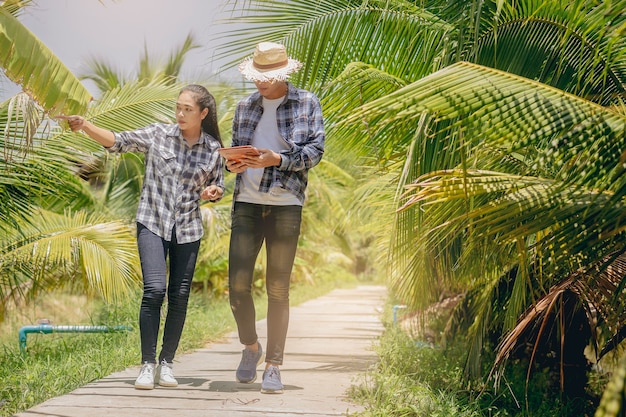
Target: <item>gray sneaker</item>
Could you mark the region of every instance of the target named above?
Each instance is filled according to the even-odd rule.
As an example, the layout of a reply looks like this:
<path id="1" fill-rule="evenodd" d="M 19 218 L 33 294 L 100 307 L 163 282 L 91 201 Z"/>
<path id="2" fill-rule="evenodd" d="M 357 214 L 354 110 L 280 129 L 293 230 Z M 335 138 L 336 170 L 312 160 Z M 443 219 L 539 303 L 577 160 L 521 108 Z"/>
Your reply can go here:
<path id="1" fill-rule="evenodd" d="M 253 383 L 257 377 L 257 366 L 261 363 L 263 356 L 263 351 L 260 343 L 258 343 L 258 351 L 255 352 L 245 347 L 242 351 L 242 359 L 236 371 L 236 380 L 241 383 Z"/>
<path id="2" fill-rule="evenodd" d="M 138 377 L 137 378 L 134 385 L 136 389 L 150 390 L 154 388 L 154 376 L 155 364 L 147 362 L 143 364 Z"/>
<path id="3" fill-rule="evenodd" d="M 157 373 L 158 377 L 158 385 L 165 387 L 177 387 L 178 383 L 173 374 L 173 364 L 168 362 L 164 359 L 159 365 Z"/>
<path id="4" fill-rule="evenodd" d="M 280 372 L 278 366 L 271 365 L 264 371 L 262 384 L 261 389 L 261 393 L 272 394 L 282 394 L 284 387 L 281 381 Z"/>

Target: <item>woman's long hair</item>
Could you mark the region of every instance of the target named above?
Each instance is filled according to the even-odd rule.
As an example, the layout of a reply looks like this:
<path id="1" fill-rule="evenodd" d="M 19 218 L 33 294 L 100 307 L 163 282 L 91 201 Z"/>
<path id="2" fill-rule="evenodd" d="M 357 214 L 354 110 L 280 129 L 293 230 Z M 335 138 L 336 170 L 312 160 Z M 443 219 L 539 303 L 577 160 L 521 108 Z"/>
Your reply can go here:
<path id="1" fill-rule="evenodd" d="M 216 101 L 212 94 L 203 86 L 196 84 L 191 84 L 182 88 L 179 95 L 185 92 L 190 92 L 195 95 L 196 102 L 200 108 L 200 112 L 206 108 L 209 110 L 207 116 L 201 121 L 202 130 L 206 133 L 210 135 L 218 141 L 222 148 L 223 144 L 219 130 L 219 127 L 217 119 Z"/>

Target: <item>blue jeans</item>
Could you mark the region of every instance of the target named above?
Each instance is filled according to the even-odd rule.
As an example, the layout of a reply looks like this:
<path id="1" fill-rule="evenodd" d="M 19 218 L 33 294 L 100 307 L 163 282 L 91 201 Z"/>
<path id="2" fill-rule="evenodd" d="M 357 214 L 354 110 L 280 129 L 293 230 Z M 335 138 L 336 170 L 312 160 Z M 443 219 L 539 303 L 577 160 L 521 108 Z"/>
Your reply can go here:
<path id="1" fill-rule="evenodd" d="M 159 357 L 159 363 L 165 359 L 168 363 L 172 362 L 179 343 L 185 321 L 190 290 L 201 240 L 185 244 L 177 244 L 174 230 L 172 241 L 168 242 L 150 231 L 138 222 L 137 227 L 137 239 L 143 277 L 143 293 L 139 316 L 142 362 L 156 363 L 157 339 L 160 325 L 161 309 L 167 291 L 168 306 L 163 335 L 162 347 Z M 169 284 L 166 275 L 168 254 L 169 256 Z"/>
<path id="2" fill-rule="evenodd" d="M 254 344 L 257 340 L 255 309 L 252 294 L 252 289 L 256 259 L 264 241 L 267 255 L 266 288 L 268 300 L 266 361 L 276 365 L 282 365 L 286 337 L 289 321 L 289 298 L 290 278 L 296 252 L 300 231 L 302 206 L 282 206 L 262 205 L 236 202 L 233 209 L 229 256 L 229 293 L 231 309 L 237 324 L 240 342 L 245 345 Z"/>

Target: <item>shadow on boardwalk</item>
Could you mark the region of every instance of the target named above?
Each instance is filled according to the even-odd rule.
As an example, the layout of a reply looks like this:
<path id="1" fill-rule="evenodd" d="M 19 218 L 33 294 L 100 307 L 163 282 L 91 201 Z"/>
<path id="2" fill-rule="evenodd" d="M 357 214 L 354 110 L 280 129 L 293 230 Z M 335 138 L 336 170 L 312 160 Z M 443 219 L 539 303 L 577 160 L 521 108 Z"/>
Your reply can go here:
<path id="1" fill-rule="evenodd" d="M 191 353 L 177 356 L 174 362 L 174 371 L 180 385 L 176 388 L 157 387 L 147 391 L 135 390 L 133 384 L 138 372 L 138 367 L 133 367 L 93 382 L 66 395 L 52 399 L 16 415 L 16 417 L 117 417 L 134 416 L 201 417 L 223 416 L 228 417 L 295 416 L 299 417 L 344 416 L 361 409 L 346 398 L 346 391 L 367 368 L 378 359 L 372 347 L 383 330 L 380 317 L 387 291 L 381 286 L 361 286 L 351 289 L 337 289 L 326 295 L 292 308 L 284 364 L 280 369 L 286 392 L 281 395 L 260 394 L 261 369 L 263 365 L 259 366 L 257 382 L 250 384 L 235 383 L 234 373 L 240 358 L 242 348 L 235 333 L 230 333 L 223 343 L 215 343 Z M 265 344 L 265 319 L 258 322 L 261 343 Z"/>

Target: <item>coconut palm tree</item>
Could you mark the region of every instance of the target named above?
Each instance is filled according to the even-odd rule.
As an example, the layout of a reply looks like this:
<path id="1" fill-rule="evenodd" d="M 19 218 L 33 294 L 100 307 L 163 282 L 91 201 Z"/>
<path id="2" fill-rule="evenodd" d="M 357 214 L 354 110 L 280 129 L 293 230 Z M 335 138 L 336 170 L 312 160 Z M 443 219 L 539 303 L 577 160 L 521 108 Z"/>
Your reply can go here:
<path id="1" fill-rule="evenodd" d="M 109 223 L 107 232 L 93 227 L 93 218 L 82 217 L 83 225 L 74 222 L 71 227 L 81 238 L 74 240 L 75 245 L 67 245 L 67 235 L 64 248 L 49 252 L 45 249 L 55 246 L 51 241 L 37 247 L 31 254 L 31 262 L 24 262 L 27 245 L 33 244 L 35 235 L 56 236 L 57 243 L 63 239 L 58 232 L 61 219 L 47 214 L 42 201 L 62 196 L 76 204 L 88 204 L 89 198 L 73 173 L 67 167 L 68 151 L 56 143 L 47 143 L 47 137 L 55 125 L 49 116 L 67 112 L 83 112 L 92 98 L 80 82 L 47 47 L 16 19 L 31 1 L 7 1 L 0 3 L 0 26 L 4 35 L 0 41 L 0 64 L 9 78 L 21 84 L 26 93 L 21 93 L 0 105 L 0 121 L 3 127 L 0 145 L 3 151 L 0 161 L 0 193 L 3 197 L 0 206 L 3 215 L 0 221 L 0 228 L 3 232 L 0 249 L 0 320 L 10 303 L 35 294 L 46 282 L 50 288 L 55 272 L 50 269 L 50 265 L 73 261 L 79 247 L 87 250 L 86 242 L 98 234 L 108 239 L 112 236 L 124 237 L 125 226 L 117 225 L 117 233 L 111 234 L 113 223 Z M 130 278 L 127 267 L 120 269 L 112 265 L 105 272 L 116 276 L 120 289 Z M 87 267 L 83 276 L 95 283 L 100 282 L 100 287 L 107 296 L 116 293 L 102 286 L 101 273 Z M 125 259 L 126 243 L 121 239 L 119 249 L 107 254 Z M 73 265 L 76 271 L 80 263 L 70 262 L 65 266 Z M 106 258 L 101 256 L 96 261 Z"/>
<path id="2" fill-rule="evenodd" d="M 14 205 L 20 205 L 19 214 L 3 222 L 4 233 L 1 240 L 0 255 L 2 268 L 0 272 L 0 294 L 5 308 L 12 302 L 33 298 L 37 293 L 69 282 L 84 281 L 84 290 L 98 293 L 108 299 L 128 294 L 128 287 L 138 284 L 140 275 L 134 233 L 128 207 L 136 207 L 136 200 L 131 200 L 133 192 L 138 192 L 137 181 L 135 174 L 143 163 L 128 157 L 125 164 L 119 164 L 115 181 L 106 181 L 107 186 L 96 189 L 78 175 L 80 167 L 86 167 L 105 153 L 83 134 L 71 132 L 56 124 L 47 130 L 38 132 L 34 137 L 33 145 L 11 164 L 6 164 L 6 194 L 13 198 L 20 198 Z M 163 81 L 152 83 L 130 83 L 105 95 L 83 113 L 89 118 L 98 117 L 101 125 L 119 129 L 129 129 L 158 120 L 166 120 L 173 117 L 172 110 L 181 85 Z M 40 171 L 28 181 L 20 180 L 27 169 Z M 16 134 L 4 148 L 9 149 L 23 138 Z M 136 169 L 128 169 L 133 163 Z"/>
<path id="3" fill-rule="evenodd" d="M 131 76 L 125 74 L 124 72 L 114 68 L 111 64 L 102 59 L 90 59 L 87 63 L 88 71 L 80 76 L 80 80 L 89 80 L 94 82 L 100 93 L 103 94 L 113 89 L 120 87 L 129 82 L 133 82 L 137 80 L 141 80 L 148 82 L 152 80 L 163 79 L 173 82 L 178 79 L 186 56 L 189 52 L 200 47 L 192 34 L 188 34 L 186 38 L 180 46 L 175 48 L 163 64 L 153 59 L 146 47 L 139 61 L 136 73 Z"/>
<path id="4" fill-rule="evenodd" d="M 563 294 L 562 283 L 582 279 L 588 288 L 599 288 L 599 272 L 612 267 L 623 251 L 621 173 L 624 144 L 624 110 L 621 106 L 626 90 L 626 46 L 623 34 L 625 2 L 578 1 L 550 2 L 527 0 L 521 2 L 491 1 L 450 2 L 442 1 L 232 1 L 233 9 L 241 12 L 232 19 L 258 25 L 241 35 L 240 40 L 224 46 L 224 53 L 239 60 L 260 38 L 285 42 L 293 55 L 304 62 L 304 71 L 293 80 L 316 91 L 322 97 L 329 126 L 329 158 L 370 166 L 391 178 L 388 188 L 397 192 L 377 218 L 393 218 L 393 235 L 380 228 L 377 234 L 389 243 L 389 282 L 398 297 L 417 309 L 452 292 L 465 294 L 465 331 L 469 337 L 468 375 L 481 376 L 480 358 L 493 333 L 502 337 L 514 328 L 523 313 L 554 291 Z M 603 307 L 614 308 L 618 314 L 601 318 L 602 338 L 594 340 L 600 347 L 617 333 L 623 308 L 619 297 L 602 298 Z M 569 316 L 554 314 L 550 325 L 566 322 Z M 623 286 L 623 276 L 619 276 L 619 291 Z M 366 183 L 371 177 L 357 177 Z"/>
<path id="5" fill-rule="evenodd" d="M 588 328 L 604 328 L 602 332 L 594 331 L 593 343 L 602 348 L 623 324 L 624 306 L 621 297 L 605 291 L 601 271 L 610 270 L 615 289 L 621 288 L 624 275 L 616 263 L 624 249 L 621 221 L 621 150 L 624 146 L 626 119 L 619 113 L 532 81 L 470 64 L 455 64 L 382 99 L 367 104 L 354 120 L 366 117 L 374 125 L 403 119 L 406 108 L 415 107 L 417 111 L 435 114 L 447 131 L 450 125 L 446 120 L 458 120 L 459 110 L 467 113 L 466 121 L 459 123 L 447 144 L 472 164 L 425 173 L 408 185 L 402 210 L 420 209 L 425 215 L 422 224 L 427 233 L 415 240 L 427 254 L 430 248 L 438 248 L 444 257 L 447 242 L 462 243 L 459 255 L 453 259 L 459 268 L 443 278 L 465 283 L 470 297 L 462 305 L 471 307 L 462 311 L 473 343 L 469 352 L 479 356 L 489 332 L 476 326 L 491 323 L 512 330 L 519 316 L 529 318 L 543 298 L 561 297 L 564 283 L 571 282 L 579 301 L 584 300 Z M 473 104 L 452 104 L 459 89 L 466 89 L 480 99 Z M 428 259 L 418 252 L 406 269 L 424 267 Z M 417 291 L 421 288 L 404 281 L 405 291 Z M 555 314 L 545 333 L 558 323 L 560 314 Z M 565 374 L 561 381 L 585 381 Z M 583 333 L 572 330 L 573 340 L 580 340 Z M 515 345 L 523 345 L 527 339 L 520 337 Z M 565 321 L 563 331 L 574 323 Z M 486 107 L 495 109 L 486 113 L 481 110 Z M 526 140 L 510 140 L 517 135 Z M 572 342 L 565 347 L 571 354 Z M 585 361 L 582 349 L 578 358 Z"/>
<path id="6" fill-rule="evenodd" d="M 132 223 L 140 189 L 144 162 L 135 155 L 124 155 L 118 158 L 107 158 L 103 149 L 83 135 L 70 132 L 53 121 L 56 114 L 82 113 L 91 118 L 98 116 L 98 124 L 117 130 L 132 129 L 158 120 L 171 121 L 176 96 L 183 85 L 176 77 L 187 52 L 196 46 L 189 35 L 180 51 L 175 52 L 163 68 L 152 67 L 147 52 L 141 62 L 141 79 L 133 81 L 126 80 L 105 91 L 96 103 L 91 103 L 91 97 L 78 79 L 16 18 L 30 1 L 6 1 L 0 4 L 0 28 L 11 37 L 4 37 L 0 55 L 0 64 L 9 78 L 22 85 L 24 91 L 0 105 L 0 121 L 4 129 L 0 141 L 3 152 L 0 158 L 0 194 L 4 197 L 0 205 L 3 214 L 0 225 L 3 232 L 0 241 L 0 319 L 11 304 L 32 298 L 40 292 L 69 283 L 83 283 L 83 291 L 96 293 L 108 299 L 129 294 L 128 288 L 140 283 L 139 266 Z"/>
<path id="7" fill-rule="evenodd" d="M 49 115 L 82 113 L 91 99 L 89 92 L 62 62 L 31 32 L 16 18 L 31 4 L 32 0 L 6 0 L 0 4 L 0 25 L 3 29 L 4 36 L 0 39 L 0 64 L 8 78 L 22 86 L 23 90 L 28 92 L 29 96 L 43 107 Z"/>
<path id="8" fill-rule="evenodd" d="M 179 74 L 186 53 L 198 46 L 190 34 L 180 47 L 171 54 L 164 65 L 154 62 L 146 51 L 140 61 L 136 81 L 127 79 L 103 61 L 91 61 L 92 71 L 79 77 L 94 81 L 99 89 L 98 101 L 90 104 L 90 98 L 80 98 L 85 91 L 79 79 L 69 72 L 55 56 L 14 17 L 30 2 L 5 1 L 1 24 L 22 35 L 11 40 L 11 44 L 23 43 L 28 47 L 15 49 L 35 49 L 45 56 L 43 68 L 59 68 L 44 73 L 35 66 L 23 68 L 18 65 L 21 57 L 14 54 L 0 56 L 3 67 L 15 69 L 5 73 L 17 83 L 32 72 L 32 79 L 46 79 L 49 83 L 22 84 L 27 94 L 20 94 L 0 108 L 0 121 L 12 129 L 7 131 L 2 145 L 6 156 L 22 151 L 30 164 L 16 163 L 17 168 L 5 164 L 5 185 L 0 192 L 7 197 L 3 211 L 12 214 L 0 220 L 0 227 L 7 231 L 0 250 L 2 262 L 0 299 L 4 308 L 11 299 L 16 300 L 36 294 L 32 288 L 45 288 L 69 279 L 68 271 L 78 274 L 84 272 L 84 268 L 67 268 L 43 279 L 31 265 L 45 263 L 47 271 L 64 263 L 76 265 L 76 256 L 80 256 L 79 239 L 71 233 L 59 233 L 58 220 L 50 227 L 40 226 L 41 234 L 29 232 L 28 239 L 20 238 L 30 224 L 41 224 L 42 215 L 34 216 L 32 212 L 55 213 L 67 217 L 65 223 L 75 227 L 78 218 L 87 221 L 83 226 L 93 231 L 94 221 L 105 219 L 110 226 L 102 229 L 104 239 L 110 236 L 113 223 L 120 227 L 116 237 L 126 236 L 127 241 L 117 247 L 121 250 L 132 248 L 133 236 L 128 234 L 128 225 L 134 217 L 143 173 L 143 159 L 136 155 L 107 156 L 101 147 L 79 134 L 72 133 L 55 124 L 52 118 L 57 113 L 81 113 L 90 118 L 98 120 L 98 124 L 113 130 L 131 129 L 158 120 L 171 122 L 175 97 L 182 86 Z M 116 263 L 109 263 L 109 268 L 102 268 L 98 280 L 89 279 L 89 274 L 83 274 L 86 284 L 101 283 L 96 288 L 105 296 L 125 293 L 126 283 L 137 280 L 138 261 L 133 251 L 121 258 L 134 260 L 126 270 L 115 272 Z M 221 132 L 228 136 L 234 104 L 242 93 L 227 85 L 213 85 L 211 89 L 219 104 Z M 224 265 L 215 259 L 224 259 L 228 242 L 210 232 L 200 258 L 216 265 Z M 229 200 L 225 198 L 220 204 L 202 207 L 213 229 L 225 231 Z M 26 250 L 30 245 L 39 249 L 41 240 L 50 239 L 51 235 L 58 237 L 45 252 L 38 253 Z M 98 246 L 104 258 L 93 262 L 101 267 L 106 263 L 106 257 L 113 259 L 118 256 L 106 252 L 107 244 Z M 328 236 L 316 223 L 314 230 L 325 243 L 324 250 L 329 251 Z M 61 91 L 56 102 L 38 103 L 39 97 L 55 97 L 51 92 Z M 308 273 L 304 262 L 299 262 L 300 275 L 306 278 Z M 333 167 L 325 176 L 343 175 L 338 167 Z M 211 271 L 210 276 L 225 276 L 224 266 L 220 271 Z M 98 216 L 79 216 L 82 211 L 87 213 L 98 212 Z M 80 102 L 83 107 L 71 107 L 66 104 Z M 62 239 L 68 239 L 74 250 L 66 251 L 68 242 Z M 6 261 L 18 255 L 21 262 Z M 311 249 L 310 254 L 325 252 Z M 95 240 L 98 236 L 92 233 L 88 235 Z M 117 281 L 120 287 L 111 290 Z M 71 253 L 73 258 L 63 258 Z M 50 256 L 39 261 L 38 257 Z M 17 274 L 18 264 L 22 269 Z"/>

